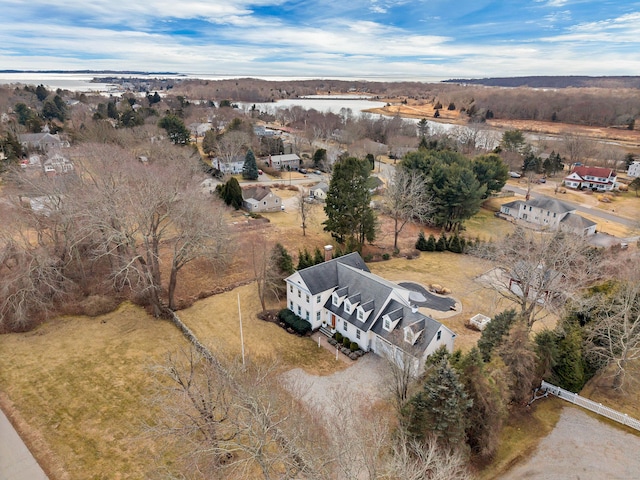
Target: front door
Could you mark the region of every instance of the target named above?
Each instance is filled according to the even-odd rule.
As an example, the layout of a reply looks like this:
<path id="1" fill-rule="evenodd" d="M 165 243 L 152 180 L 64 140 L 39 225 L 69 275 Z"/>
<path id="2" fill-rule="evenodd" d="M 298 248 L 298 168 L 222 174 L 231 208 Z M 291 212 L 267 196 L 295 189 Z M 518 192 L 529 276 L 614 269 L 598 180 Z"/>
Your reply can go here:
<path id="1" fill-rule="evenodd" d="M 334 329 L 335 329 L 336 325 L 336 317 L 333 313 L 331 316 L 331 328 Z"/>

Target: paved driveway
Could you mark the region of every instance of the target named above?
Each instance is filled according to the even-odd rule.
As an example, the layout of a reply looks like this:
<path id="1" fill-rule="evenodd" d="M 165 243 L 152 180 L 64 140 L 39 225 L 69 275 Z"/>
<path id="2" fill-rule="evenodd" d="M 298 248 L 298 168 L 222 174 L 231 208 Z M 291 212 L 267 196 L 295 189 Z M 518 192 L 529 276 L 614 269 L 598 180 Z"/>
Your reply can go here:
<path id="1" fill-rule="evenodd" d="M 3 412 L 0 409 L 0 480 L 48 480 L 48 478 L 19 436 Z"/>

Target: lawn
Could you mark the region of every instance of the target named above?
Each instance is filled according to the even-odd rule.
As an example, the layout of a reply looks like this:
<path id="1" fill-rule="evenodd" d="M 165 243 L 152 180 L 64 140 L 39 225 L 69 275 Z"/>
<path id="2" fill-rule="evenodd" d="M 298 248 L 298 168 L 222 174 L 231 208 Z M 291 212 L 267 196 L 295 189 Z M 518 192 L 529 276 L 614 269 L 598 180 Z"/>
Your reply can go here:
<path id="1" fill-rule="evenodd" d="M 166 352 L 186 347 L 187 343 L 172 324 L 151 318 L 140 308 L 127 303 L 113 312 L 97 318 L 80 317 L 55 319 L 28 333 L 0 335 L 0 389 L 14 405 L 26 426 L 24 432 L 38 459 L 52 478 L 91 479 L 146 478 L 156 466 L 157 445 L 144 434 L 143 424 L 153 419 L 155 411 L 148 403 L 151 386 L 149 367 L 155 363 L 162 362 Z M 172 460 L 163 458 L 160 463 Z"/>

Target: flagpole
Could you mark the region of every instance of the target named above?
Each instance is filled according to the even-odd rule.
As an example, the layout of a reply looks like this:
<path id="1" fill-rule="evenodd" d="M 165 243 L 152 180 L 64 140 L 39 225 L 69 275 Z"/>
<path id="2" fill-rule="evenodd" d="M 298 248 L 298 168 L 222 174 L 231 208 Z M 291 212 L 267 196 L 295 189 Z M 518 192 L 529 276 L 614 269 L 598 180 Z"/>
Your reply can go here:
<path id="1" fill-rule="evenodd" d="M 240 330 L 241 348 L 242 356 L 242 360 L 243 368 L 245 365 L 245 361 L 244 342 L 243 335 L 242 322 L 239 293 L 238 294 L 237 296 L 238 304 L 239 322 Z"/>

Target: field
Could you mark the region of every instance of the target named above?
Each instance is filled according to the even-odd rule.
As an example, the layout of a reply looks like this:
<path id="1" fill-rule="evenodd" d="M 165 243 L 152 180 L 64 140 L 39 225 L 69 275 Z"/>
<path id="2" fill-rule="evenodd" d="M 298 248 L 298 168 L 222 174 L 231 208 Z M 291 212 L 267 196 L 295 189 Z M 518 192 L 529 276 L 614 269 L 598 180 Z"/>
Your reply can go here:
<path id="1" fill-rule="evenodd" d="M 146 478 L 173 461 L 145 431 L 144 424 L 153 421 L 158 412 L 149 402 L 153 386 L 149 368 L 163 361 L 167 353 L 186 348 L 187 343 L 171 324 L 150 318 L 143 309 L 126 303 L 112 313 L 98 317 L 65 317 L 53 319 L 30 333 L 3 335 L 0 339 L 0 401 L 52 479 Z M 327 375 L 346 368 L 344 364 L 309 340 L 288 334 L 278 326 L 256 319 L 260 308 L 255 284 L 249 282 L 252 276 L 250 261 L 251 247 L 264 241 L 283 243 L 295 257 L 304 246 L 311 250 L 331 242 L 331 237 L 321 228 L 325 213 L 319 207 L 304 236 L 293 203 L 296 192 L 285 187 L 275 190 L 283 199 L 288 210 L 264 215 L 268 222 L 253 221 L 238 211 L 231 218 L 237 252 L 236 259 L 226 272 L 215 272 L 202 262 L 189 265 L 182 273 L 177 295 L 187 307 L 178 313 L 202 341 L 214 350 L 236 355 L 240 353 L 239 298 L 246 352 L 253 358 L 275 358 L 283 370 L 298 367 L 313 375 Z M 477 312 L 491 316 L 509 307 L 506 300 L 477 281 L 477 277 L 492 267 L 488 262 L 473 257 L 445 252 L 424 253 L 410 260 L 401 255 L 411 252 L 420 228 L 409 224 L 400 237 L 401 257 L 370 263 L 371 271 L 393 281 L 409 280 L 425 285 L 436 283 L 452 290 L 451 296 L 461 303 L 461 310 L 442 315 L 439 319 L 457 334 L 456 345 L 465 351 L 475 345 L 480 334 L 465 327 L 465 322 Z M 537 408 L 533 416 L 520 419 L 505 429 L 503 445 L 491 470 L 503 471 L 551 429 L 557 416 L 554 406 Z M 468 222 L 464 233 L 468 238 L 495 239 L 512 230 L 512 224 L 495 218 L 496 200 L 490 200 L 479 214 Z M 393 253 L 393 232 L 390 220 L 382 218 L 380 234 L 375 245 L 366 249 L 365 254 Z M 283 303 L 271 302 L 268 308 L 281 308 Z M 439 231 L 426 229 L 426 233 L 439 235 Z"/>

